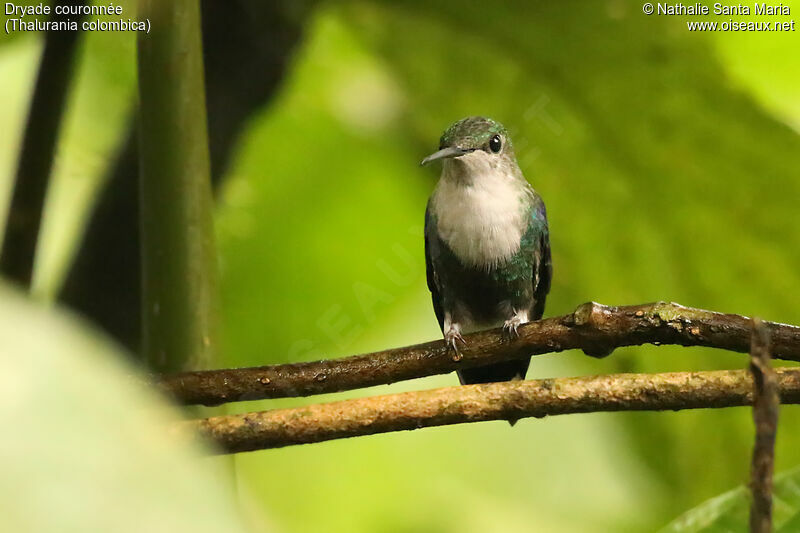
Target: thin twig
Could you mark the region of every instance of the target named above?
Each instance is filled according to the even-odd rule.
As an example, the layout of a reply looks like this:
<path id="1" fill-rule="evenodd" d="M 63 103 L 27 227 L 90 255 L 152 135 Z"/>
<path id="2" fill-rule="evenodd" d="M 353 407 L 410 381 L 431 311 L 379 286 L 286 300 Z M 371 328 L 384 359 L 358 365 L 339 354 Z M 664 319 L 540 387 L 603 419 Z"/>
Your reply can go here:
<path id="1" fill-rule="evenodd" d="M 769 331 L 761 320 L 753 319 L 750 369 L 752 373 L 754 384 L 753 416 L 756 432 L 756 436 L 752 459 L 750 488 L 752 492 L 752 499 L 750 513 L 750 532 L 755 533 L 768 533 L 772 531 L 772 497 L 774 454 L 780 398 L 778 379 L 770 364 L 770 336 Z"/>
<path id="2" fill-rule="evenodd" d="M 182 422 L 181 429 L 199 432 L 218 444 L 222 453 L 233 453 L 317 442 L 350 437 L 444 425 L 493 420 L 503 420 L 573 413 L 634 410 L 673 410 L 743 406 L 753 402 L 753 379 L 747 370 L 654 374 L 628 374 L 522 381 L 463 386 L 356 399 L 294 408 L 216 417 L 195 421 Z M 784 403 L 800 403 L 800 369 L 779 369 L 777 373 L 777 385 Z"/>
<path id="3" fill-rule="evenodd" d="M 443 342 L 439 341 L 338 359 L 250 368 L 188 372 L 160 377 L 160 386 L 182 403 L 212 405 L 238 401 L 321 394 L 385 384 L 533 355 L 579 348 L 598 358 L 610 354 L 615 348 L 648 343 L 711 347 L 745 353 L 749 351 L 751 326 L 748 317 L 684 307 L 674 303 L 660 303 L 620 307 L 611 307 L 593 303 L 580 305 L 573 313 L 523 325 L 519 330 L 519 338 L 514 341 L 505 341 L 501 328 L 466 336 L 467 347 L 463 349 L 460 360 L 456 361 Z M 772 335 L 774 356 L 800 362 L 800 327 L 765 322 Z"/>

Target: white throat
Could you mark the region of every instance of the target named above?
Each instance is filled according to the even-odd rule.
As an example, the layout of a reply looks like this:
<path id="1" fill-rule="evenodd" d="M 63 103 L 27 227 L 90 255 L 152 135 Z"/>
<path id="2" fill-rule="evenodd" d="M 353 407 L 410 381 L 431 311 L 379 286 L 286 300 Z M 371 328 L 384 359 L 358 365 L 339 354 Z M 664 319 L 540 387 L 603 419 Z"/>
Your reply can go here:
<path id="1" fill-rule="evenodd" d="M 521 239 L 527 228 L 526 211 L 529 188 L 514 175 L 514 170 L 479 150 L 454 160 L 445 161 L 442 175 L 432 197 L 431 208 L 435 217 L 439 235 L 460 260 L 468 265 L 485 269 L 491 269 L 503 263 L 518 251 Z"/>

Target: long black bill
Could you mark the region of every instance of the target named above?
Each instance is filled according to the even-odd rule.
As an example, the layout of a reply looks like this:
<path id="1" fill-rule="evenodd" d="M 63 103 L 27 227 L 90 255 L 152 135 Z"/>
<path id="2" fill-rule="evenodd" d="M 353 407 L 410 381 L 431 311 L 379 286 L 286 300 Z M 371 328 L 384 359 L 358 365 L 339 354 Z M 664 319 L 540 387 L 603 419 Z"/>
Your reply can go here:
<path id="1" fill-rule="evenodd" d="M 423 166 L 433 161 L 441 159 L 457 157 L 465 154 L 473 150 L 469 150 L 456 147 L 447 147 L 436 152 L 428 156 L 419 163 Z"/>

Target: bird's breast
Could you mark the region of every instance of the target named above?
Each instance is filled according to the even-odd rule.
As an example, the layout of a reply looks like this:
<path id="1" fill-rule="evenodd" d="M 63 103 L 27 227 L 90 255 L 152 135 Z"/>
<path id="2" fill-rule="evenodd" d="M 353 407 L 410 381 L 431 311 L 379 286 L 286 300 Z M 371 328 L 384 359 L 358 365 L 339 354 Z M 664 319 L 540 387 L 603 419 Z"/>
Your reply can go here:
<path id="1" fill-rule="evenodd" d="M 465 265 L 487 269 L 491 269 L 505 262 L 519 250 L 522 237 L 527 226 L 525 218 L 525 190 L 511 180 L 503 178 L 485 180 L 478 185 L 466 185 L 441 180 L 434 194 L 432 205 L 439 236 Z"/>

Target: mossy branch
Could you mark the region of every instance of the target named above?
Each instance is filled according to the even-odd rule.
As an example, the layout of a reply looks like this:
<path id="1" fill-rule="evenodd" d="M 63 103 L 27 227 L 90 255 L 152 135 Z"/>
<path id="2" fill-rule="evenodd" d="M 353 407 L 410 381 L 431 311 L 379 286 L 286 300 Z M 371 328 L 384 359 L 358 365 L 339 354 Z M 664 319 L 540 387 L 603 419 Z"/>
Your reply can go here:
<path id="1" fill-rule="evenodd" d="M 213 405 L 229 402 L 320 394 L 380 385 L 528 356 L 579 348 L 594 356 L 606 356 L 619 347 L 651 343 L 710 347 L 745 353 L 750 349 L 751 322 L 748 317 L 689 308 L 673 303 L 662 303 L 617 307 L 588 303 L 580 306 L 572 313 L 523 325 L 519 330 L 519 339 L 506 341 L 500 328 L 465 336 L 467 344 L 457 361 L 442 341 L 438 341 L 339 359 L 249 368 L 188 372 L 159 377 L 159 385 L 181 403 Z M 800 362 L 800 327 L 765 322 L 771 335 L 773 356 Z"/>
<path id="2" fill-rule="evenodd" d="M 326 441 L 335 439 L 453 424 L 577 413 L 636 410 L 673 410 L 743 406 L 753 403 L 753 380 L 750 372 L 743 370 L 728 371 L 688 372 L 656 374 L 628 374 L 522 381 L 463 386 L 358 399 L 286 409 L 217 417 L 181 423 L 184 430 L 197 431 L 217 443 L 224 454 Z M 781 369 L 776 371 L 776 384 L 783 403 L 800 403 L 800 369 Z"/>

